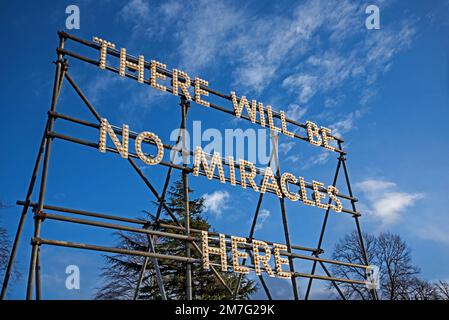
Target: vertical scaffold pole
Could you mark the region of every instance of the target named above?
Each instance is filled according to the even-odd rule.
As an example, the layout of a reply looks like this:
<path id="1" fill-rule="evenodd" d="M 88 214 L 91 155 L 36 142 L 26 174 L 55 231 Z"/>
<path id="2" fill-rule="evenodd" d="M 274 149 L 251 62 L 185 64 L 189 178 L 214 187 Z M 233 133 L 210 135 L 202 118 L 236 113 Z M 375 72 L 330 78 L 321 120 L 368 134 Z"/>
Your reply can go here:
<path id="1" fill-rule="evenodd" d="M 363 235 L 360 224 L 358 215 L 355 215 L 354 217 L 356 225 L 357 235 L 358 233 L 358 238 L 364 261 L 367 266 L 369 266 L 369 259 L 364 242 Z M 346 164 L 346 158 L 343 158 L 342 161 L 343 169 L 346 182 L 349 194 L 350 197 L 353 198 L 353 194 L 350 182 L 348 170 Z M 378 300 L 378 298 L 377 291 L 374 289 L 370 289 L 370 293 L 373 300 Z M 356 206 L 354 200 L 351 200 L 351 204 L 353 212 L 357 212 Z M 341 142 L 338 142 L 338 145 L 341 150 Z M 366 272 L 364 277 L 368 278 Z"/>
<path id="2" fill-rule="evenodd" d="M 52 139 L 47 137 L 46 142 L 40 189 L 38 204 L 35 214 L 35 219 L 34 238 L 39 238 L 40 234 L 42 219 L 42 213 L 44 202 L 47 180 L 51 146 Z M 65 71 L 66 66 L 63 66 L 63 57 L 59 50 L 63 50 L 65 38 L 60 35 L 59 40 L 58 55 L 56 63 L 56 71 L 51 106 L 51 111 L 56 113 L 56 106 L 63 79 L 62 75 Z M 32 294 L 36 273 L 39 277 L 39 272 L 37 272 L 39 243 L 32 242 L 32 246 L 27 287 L 27 294 L 26 299 L 31 300 L 34 294 Z M 53 129 L 55 119 L 51 116 L 48 121 L 48 131 L 52 131 Z M 38 286 L 36 288 L 36 299 L 40 299 L 40 281 L 37 281 Z"/>
<path id="3" fill-rule="evenodd" d="M 189 238 L 190 234 L 190 216 L 189 199 L 188 178 L 189 173 L 185 168 L 182 172 L 182 178 L 184 198 L 184 217 L 185 233 Z M 184 96 L 181 97 L 182 119 L 181 127 L 182 143 L 182 154 L 183 164 L 187 169 L 188 155 L 186 136 L 186 120 L 187 110 L 189 107 L 189 103 Z M 186 292 L 186 300 L 192 300 L 192 265 L 190 262 L 186 262 L 185 288 Z M 191 258 L 191 252 L 190 243 L 186 240 L 186 257 Z"/>

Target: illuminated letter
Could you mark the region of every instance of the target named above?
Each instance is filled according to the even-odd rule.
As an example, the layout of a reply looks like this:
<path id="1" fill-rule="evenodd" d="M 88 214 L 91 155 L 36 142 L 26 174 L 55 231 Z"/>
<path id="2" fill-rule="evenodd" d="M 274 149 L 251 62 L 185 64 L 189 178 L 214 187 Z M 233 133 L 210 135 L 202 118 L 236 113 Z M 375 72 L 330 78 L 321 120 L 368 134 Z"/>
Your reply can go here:
<path id="1" fill-rule="evenodd" d="M 162 143 L 160 139 L 156 134 L 146 131 L 141 133 L 136 137 L 135 142 L 135 149 L 138 156 L 145 164 L 152 165 L 159 164 L 163 158 L 164 152 L 164 148 Z M 142 142 L 145 141 L 152 141 L 156 144 L 157 148 L 157 153 L 155 157 L 151 157 L 146 155 L 142 152 Z"/>
<path id="2" fill-rule="evenodd" d="M 173 72 L 173 93 L 174 95 L 178 95 L 178 87 L 181 87 L 181 90 L 187 100 L 192 100 L 191 96 L 189 92 L 189 88 L 191 83 L 190 78 L 186 73 L 176 69 L 174 69 Z M 180 76 L 186 81 L 180 81 Z"/>
<path id="3" fill-rule="evenodd" d="M 153 87 L 158 89 L 162 91 L 166 91 L 167 90 L 166 86 L 158 84 L 156 79 L 166 80 L 166 75 L 162 74 L 157 71 L 157 68 L 166 69 L 166 65 L 157 61 L 153 60 L 152 60 L 150 64 L 150 85 Z"/>
<path id="4" fill-rule="evenodd" d="M 287 264 L 289 260 L 285 258 L 281 258 L 280 251 L 280 250 L 287 251 L 287 246 L 285 245 L 278 244 L 274 243 L 273 246 L 274 255 L 275 259 L 275 263 L 277 275 L 280 278 L 284 278 L 288 279 L 291 278 L 291 273 L 282 270 L 282 264 Z"/>
<path id="5" fill-rule="evenodd" d="M 116 135 L 110 124 L 108 123 L 107 119 L 103 118 L 101 122 L 100 130 L 99 151 L 104 153 L 106 150 L 106 135 L 108 134 L 122 157 L 123 158 L 128 158 L 128 150 L 129 130 L 128 125 L 124 124 L 123 126 L 122 137 L 123 143 L 121 144 Z"/>
<path id="6" fill-rule="evenodd" d="M 271 252 L 269 246 L 265 242 L 257 240 L 253 240 L 252 242 L 253 246 L 254 260 L 254 265 L 256 274 L 259 275 L 261 274 L 260 262 L 262 262 L 262 264 L 270 277 L 274 277 L 274 273 L 268 262 L 271 256 Z M 265 253 L 262 257 L 259 252 L 259 247 L 263 247 Z"/>
<path id="7" fill-rule="evenodd" d="M 281 189 L 286 198 L 290 199 L 292 201 L 297 201 L 300 199 L 300 195 L 298 194 L 294 194 L 289 192 L 289 189 L 287 185 L 287 181 L 290 181 L 294 183 L 295 185 L 298 181 L 297 179 L 293 174 L 286 172 L 281 176 Z"/>
<path id="8" fill-rule="evenodd" d="M 238 251 L 238 243 L 247 243 L 246 239 L 245 238 L 232 236 L 231 239 L 232 252 L 233 266 L 234 272 L 247 274 L 248 272 L 249 274 L 249 269 L 248 267 L 239 265 L 239 258 L 241 258 L 245 259 L 248 257 L 248 253 L 244 252 Z"/>
<path id="9" fill-rule="evenodd" d="M 250 105 L 245 95 L 241 97 L 239 102 L 238 103 L 236 95 L 234 91 L 231 91 L 231 95 L 234 111 L 237 118 L 240 118 L 242 114 L 243 108 L 245 107 L 248 113 L 252 123 L 256 122 L 257 107 L 257 103 L 254 99 L 250 107 Z"/>
<path id="10" fill-rule="evenodd" d="M 100 69 L 104 69 L 106 68 L 106 64 L 107 48 L 115 48 L 115 44 L 112 43 L 104 40 L 94 36 L 93 41 L 101 45 L 100 52 L 100 60 L 99 67 Z"/>
<path id="11" fill-rule="evenodd" d="M 320 182 L 314 181 L 312 181 L 313 191 L 315 203 L 317 207 L 324 209 L 328 209 L 328 205 L 321 202 L 321 199 L 325 198 L 325 194 L 319 191 L 319 188 L 324 188 L 324 184 Z"/>
<path id="12" fill-rule="evenodd" d="M 259 102 L 258 104 L 260 120 L 260 125 L 263 127 L 267 126 L 266 125 L 265 117 L 265 113 L 263 103 Z"/>
<path id="13" fill-rule="evenodd" d="M 282 129 L 282 133 L 287 136 L 294 137 L 294 133 L 287 130 L 287 124 L 285 116 L 285 114 L 282 110 L 280 113 L 281 119 Z"/>
<path id="14" fill-rule="evenodd" d="M 127 67 L 133 70 L 137 70 L 138 72 L 138 82 L 143 84 L 144 80 L 144 56 L 140 55 L 138 59 L 138 64 L 128 61 L 126 57 L 126 49 L 122 47 L 120 55 L 119 74 L 121 76 L 125 76 L 126 72 L 126 67 Z"/>
<path id="15" fill-rule="evenodd" d="M 319 133 L 319 129 L 317 125 L 315 123 L 308 121 L 306 122 L 307 128 L 307 133 L 309 140 L 310 143 L 314 145 L 320 146 L 322 143 L 322 139 Z M 313 138 L 316 137 L 316 140 Z"/>
<path id="16" fill-rule="evenodd" d="M 208 82 L 205 80 L 201 79 L 197 77 L 194 82 L 194 94 L 195 102 L 204 106 L 209 107 L 210 105 L 210 103 L 201 99 L 201 95 L 208 96 L 209 96 L 209 92 L 201 88 L 201 86 L 207 87 L 208 86 Z"/>
<path id="17" fill-rule="evenodd" d="M 305 182 L 303 177 L 299 177 L 300 187 L 301 195 L 301 199 L 304 203 L 305 204 L 310 206 L 314 206 L 315 205 L 314 201 L 308 199 L 307 196 L 307 192 Z"/>
<path id="18" fill-rule="evenodd" d="M 331 202 L 330 207 L 330 208 L 334 210 L 336 212 L 341 212 L 342 210 L 342 204 L 339 198 L 336 196 L 338 193 L 339 192 L 337 188 L 333 186 L 330 186 L 327 188 L 327 192 L 331 200 L 335 202 L 335 204 L 334 206 Z"/>
<path id="19" fill-rule="evenodd" d="M 280 190 L 271 168 L 272 167 L 266 167 L 260 191 L 260 193 L 265 193 L 267 188 L 268 187 L 275 191 L 278 197 L 282 199 L 282 194 Z M 271 180 L 269 183 L 269 179 Z"/>
<path id="20" fill-rule="evenodd" d="M 201 147 L 197 146 L 195 151 L 194 158 L 194 162 L 193 175 L 198 177 L 199 172 L 200 164 L 202 164 L 203 168 L 206 173 L 206 175 L 209 180 L 213 179 L 215 168 L 217 165 L 219 176 L 220 182 L 225 183 L 226 181 L 222 165 L 222 160 L 219 153 L 215 152 L 211 160 L 210 166 L 208 165 L 206 155 Z"/>
<path id="21" fill-rule="evenodd" d="M 274 132 L 281 132 L 281 128 L 275 126 L 274 123 L 273 117 L 272 110 L 271 106 L 267 106 L 266 108 L 268 117 L 269 128 Z"/>
<path id="22" fill-rule="evenodd" d="M 208 234 L 206 231 L 202 231 L 202 246 L 203 268 L 209 271 L 210 267 L 209 255 L 212 254 L 220 255 L 221 263 L 221 271 L 227 271 L 228 267 L 226 250 L 225 235 L 221 234 L 219 235 L 219 239 L 220 247 L 218 248 L 213 247 L 209 247 L 208 242 Z"/>
<path id="23" fill-rule="evenodd" d="M 321 131 L 323 140 L 323 144 L 324 148 L 329 149 L 327 150 L 335 151 L 335 148 L 330 145 L 329 146 L 329 141 L 334 140 L 336 140 L 332 137 L 331 132 L 331 130 L 327 128 L 323 127 L 321 127 Z"/>
<path id="24" fill-rule="evenodd" d="M 254 164 L 248 161 L 240 159 L 238 162 L 239 162 L 240 173 L 241 179 L 241 184 L 242 188 L 246 188 L 247 184 L 246 185 L 246 180 L 247 178 L 252 188 L 257 192 L 260 190 L 254 181 L 254 177 L 256 176 L 256 170 Z M 251 173 L 247 173 L 246 171 L 246 167 L 247 165 L 250 169 Z"/>

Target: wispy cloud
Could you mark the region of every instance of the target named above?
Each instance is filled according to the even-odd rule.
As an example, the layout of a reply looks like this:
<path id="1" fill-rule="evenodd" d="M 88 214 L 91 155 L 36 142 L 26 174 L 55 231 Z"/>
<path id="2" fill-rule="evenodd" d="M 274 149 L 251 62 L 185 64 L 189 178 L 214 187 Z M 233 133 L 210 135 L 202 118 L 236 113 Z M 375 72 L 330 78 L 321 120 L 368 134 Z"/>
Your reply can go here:
<path id="1" fill-rule="evenodd" d="M 333 135 L 337 136 L 338 137 L 342 137 L 343 134 L 348 132 L 352 130 L 356 124 L 356 120 L 357 120 L 361 117 L 362 117 L 365 112 L 365 109 L 359 109 L 350 112 L 339 119 L 335 122 L 330 125 L 329 126 L 329 127 L 332 131 Z"/>
<path id="2" fill-rule="evenodd" d="M 258 221 L 255 227 L 255 230 L 259 230 L 263 228 L 263 226 L 266 221 L 270 216 L 271 214 L 269 210 L 265 209 L 261 209 L 258 216 Z"/>
<path id="3" fill-rule="evenodd" d="M 305 162 L 303 166 L 304 171 L 305 170 L 317 165 L 323 165 L 327 163 L 329 161 L 331 153 L 325 150 L 324 150 L 316 156 L 312 156 L 308 158 Z"/>
<path id="4" fill-rule="evenodd" d="M 150 11 L 149 2 L 148 2 L 141 0 L 133 0 L 129 2 L 119 11 L 119 16 L 123 19 L 127 21 L 140 21 L 145 20 L 149 17 L 150 13 Z"/>
<path id="5" fill-rule="evenodd" d="M 286 159 L 286 160 L 292 162 L 292 163 L 296 163 L 302 158 L 299 155 L 295 154 L 291 155 L 289 155 Z"/>
<path id="6" fill-rule="evenodd" d="M 205 211 L 214 214 L 218 217 L 220 216 L 223 211 L 227 209 L 229 204 L 228 201 L 230 198 L 230 194 L 226 191 L 216 191 L 210 194 L 207 193 L 202 196 L 204 199 L 204 203 Z"/>
<path id="7" fill-rule="evenodd" d="M 430 240 L 444 245 L 449 247 L 449 234 L 446 227 L 448 225 L 448 221 L 444 221 L 443 219 L 439 219 L 435 217 L 431 217 L 428 219 L 420 219 L 419 224 L 414 226 L 412 232 L 417 236 L 422 239 L 426 240 Z"/>
<path id="8" fill-rule="evenodd" d="M 293 57 L 297 58 L 302 56 L 311 48 L 315 46 L 317 33 L 320 29 L 326 29 L 330 31 L 332 37 L 337 34 L 339 29 L 347 27 L 352 21 L 341 13 L 345 12 L 347 15 L 358 7 L 347 1 L 342 1 L 335 3 L 320 1 L 307 1 L 292 8 L 290 14 L 262 17 L 260 19 L 251 21 L 244 32 L 240 33 L 236 39 L 231 43 L 238 65 L 235 72 L 236 83 L 258 93 L 272 82 L 286 59 Z M 305 97 L 310 94 L 305 89 L 302 93 Z M 304 83 L 312 79 L 303 79 Z"/>
<path id="9" fill-rule="evenodd" d="M 199 70 L 213 67 L 218 58 L 224 58 L 233 69 L 235 83 L 248 90 L 259 92 L 265 88 L 280 74 L 284 74 L 283 85 L 298 92 L 299 101 L 307 102 L 318 92 L 324 92 L 343 85 L 345 80 L 363 78 L 371 83 L 376 80 L 379 74 L 389 69 L 395 55 L 409 46 L 415 32 L 413 24 L 407 19 L 371 32 L 364 28 L 364 4 L 346 0 L 335 2 L 317 0 L 313 1 L 309 0 L 293 6 L 280 14 L 275 10 L 268 13 L 261 12 L 257 17 L 251 17 L 245 8 L 234 3 L 200 0 L 193 3 L 180 3 L 176 1 L 168 1 L 161 4 L 155 4 L 150 8 L 148 3 L 141 0 L 133 0 L 125 5 L 119 12 L 119 17 L 128 21 L 133 21 L 137 29 L 145 28 L 151 30 L 155 27 L 155 20 L 160 26 L 169 25 L 173 27 L 172 34 L 178 45 L 176 52 L 179 56 L 183 66 Z M 147 33 L 152 37 L 157 37 L 160 32 Z M 289 60 L 288 69 L 284 63 Z"/>
<path id="10" fill-rule="evenodd" d="M 287 117 L 293 120 L 298 121 L 302 119 L 306 113 L 307 113 L 308 109 L 307 107 L 303 107 L 297 104 L 290 104 L 287 109 L 286 114 Z"/>
<path id="11" fill-rule="evenodd" d="M 318 53 L 309 56 L 294 73 L 287 76 L 283 81 L 284 87 L 298 93 L 298 99 L 303 103 L 307 102 L 318 93 L 326 94 L 332 90 L 339 89 L 349 81 L 360 89 L 362 93 L 359 99 L 359 103 L 366 104 L 376 90 L 373 86 L 380 75 L 388 71 L 393 63 L 394 57 L 400 52 L 409 48 L 416 30 L 410 21 L 405 20 L 397 27 L 386 27 L 374 32 L 365 32 L 364 36 L 359 41 L 352 45 L 350 51 L 344 50 L 337 46 L 322 52 L 317 48 Z M 344 33 L 353 36 L 360 28 L 353 30 Z"/>
<path id="12" fill-rule="evenodd" d="M 222 56 L 223 47 L 232 36 L 242 21 L 245 19 L 244 12 L 229 4 L 219 1 L 209 1 L 201 0 L 193 3 L 192 11 L 195 11 L 195 19 L 191 19 L 191 15 L 185 15 L 181 21 L 182 25 L 178 29 L 177 37 L 180 41 L 181 55 L 181 64 L 184 69 L 191 71 L 200 71 L 214 64 L 217 56 Z"/>
<path id="13" fill-rule="evenodd" d="M 369 179 L 355 184 L 355 187 L 366 197 L 367 213 L 379 221 L 380 221 L 383 226 L 391 225 L 399 221 L 401 217 L 407 209 L 414 205 L 416 201 L 423 198 L 425 194 L 419 193 L 409 193 L 398 191 L 398 187 L 395 182 L 377 179 Z"/>
<path id="14" fill-rule="evenodd" d="M 279 152 L 284 154 L 285 155 L 295 146 L 295 142 L 285 142 L 287 143 L 283 143 L 279 144 Z"/>
<path id="15" fill-rule="evenodd" d="M 317 96 L 323 99 L 323 106 L 332 107 L 350 97 L 355 107 L 343 114 L 333 113 L 325 120 L 340 135 L 355 128 L 357 120 L 364 114 L 364 107 L 378 94 L 377 83 L 380 76 L 391 69 L 395 58 L 399 53 L 409 48 L 416 32 L 413 20 L 406 17 L 392 23 L 383 25 L 380 30 L 366 30 L 365 24 L 364 4 L 347 0 L 335 1 L 310 0 L 291 5 L 286 12 L 282 5 L 267 12 L 258 12 L 257 16 L 249 14 L 250 8 L 222 1 L 209 2 L 205 0 L 183 3 L 172 1 L 151 5 L 141 0 L 133 0 L 125 5 L 119 13 L 119 18 L 134 22 L 134 29 L 154 40 L 170 31 L 170 56 L 180 62 L 178 66 L 191 73 L 203 73 L 220 68 L 232 76 L 231 85 L 236 86 L 245 94 L 258 96 L 267 87 L 282 87 L 291 93 L 289 97 L 282 96 L 284 103 L 288 104 L 287 117 L 298 120 L 304 116 L 312 99 Z M 345 94 L 348 86 L 360 93 L 356 95 Z M 388 7 L 388 1 L 380 1 L 383 9 Z"/>

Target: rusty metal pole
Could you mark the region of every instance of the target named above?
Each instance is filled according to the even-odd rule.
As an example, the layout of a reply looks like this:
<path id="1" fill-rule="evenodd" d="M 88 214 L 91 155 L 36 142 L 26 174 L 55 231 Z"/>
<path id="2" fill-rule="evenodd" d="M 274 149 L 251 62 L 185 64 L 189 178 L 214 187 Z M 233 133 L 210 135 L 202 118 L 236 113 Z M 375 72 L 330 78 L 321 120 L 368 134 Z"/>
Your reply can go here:
<path id="1" fill-rule="evenodd" d="M 159 221 L 165 199 L 173 169 L 171 165 L 167 171 L 167 172 L 162 192 L 160 197 L 158 200 L 159 204 L 157 210 L 155 220 L 157 224 Z M 160 273 L 160 270 L 157 259 L 154 259 L 153 262 L 155 268 L 157 279 L 158 284 L 161 294 L 163 300 L 167 300 L 166 296 L 165 289 L 163 285 L 162 277 Z M 137 285 L 135 291 L 133 300 L 136 300 L 144 277 L 149 258 L 145 256 L 141 269 Z M 154 244 L 151 236 L 148 237 L 149 244 L 148 251 L 154 250 Z M 179 134 L 178 134 L 175 146 L 179 145 L 181 138 L 182 120 L 181 122 Z M 170 163 L 174 163 L 174 159 L 175 153 L 172 153 L 170 160 Z M 188 108 L 186 112 L 188 112 Z"/>
<path id="2" fill-rule="evenodd" d="M 284 233 L 288 253 L 290 254 L 292 253 L 292 249 L 290 236 L 288 222 L 285 205 L 285 201 L 284 197 L 279 198 L 283 223 Z M 274 157 L 273 157 L 276 170 L 276 177 L 278 180 L 277 182 L 280 186 L 280 166 L 278 156 L 277 145 L 279 136 L 275 133 L 271 135 Z M 295 273 L 294 261 L 291 256 L 288 256 L 290 270 L 292 274 L 291 279 L 293 294 L 295 300 L 299 300 L 299 295 L 295 276 L 292 275 Z"/>
<path id="3" fill-rule="evenodd" d="M 40 233 L 42 220 L 41 213 L 43 208 L 46 188 L 50 155 L 52 139 L 47 137 L 46 142 L 45 152 L 39 198 L 38 205 L 35 215 L 35 223 L 34 238 L 40 238 Z M 32 247 L 29 270 L 27 288 L 27 300 L 31 300 L 34 294 L 32 294 L 36 272 L 36 268 L 38 261 L 38 254 L 39 244 L 32 240 Z M 51 106 L 51 111 L 56 112 L 56 106 L 63 78 L 61 74 L 66 71 L 62 69 L 67 66 L 63 66 L 63 57 L 61 53 L 58 53 L 58 57 L 56 63 L 56 71 L 53 92 Z M 52 131 L 54 124 L 54 117 L 49 117 L 48 131 Z M 65 37 L 60 36 L 58 50 L 62 50 L 64 46 Z M 40 299 L 40 281 L 38 281 L 37 291 L 36 299 Z"/>
<path id="4" fill-rule="evenodd" d="M 317 247 L 318 250 L 321 250 L 323 240 L 330 212 L 330 208 L 329 207 L 326 211 L 323 221 Z M 343 157 L 340 155 L 338 159 L 337 167 L 335 172 L 333 181 L 332 186 L 336 187 L 337 181 L 340 170 Z M 308 300 L 309 298 L 310 293 L 312 285 L 313 278 L 310 278 L 307 287 L 305 296 L 305 300 Z M 316 270 L 317 263 L 318 262 L 314 261 L 312 267 L 311 274 L 314 275 Z M 331 199 L 329 199 L 328 204 L 332 203 L 331 202 Z M 339 292 L 341 291 L 336 290 Z"/>
<path id="5" fill-rule="evenodd" d="M 264 195 L 264 193 L 260 193 L 259 196 L 252 222 L 248 238 L 253 238 L 256 229 L 257 221 L 259 214 L 262 202 Z M 236 299 L 237 296 L 240 289 L 242 278 L 243 280 L 243 274 L 240 273 L 238 277 L 237 283 L 234 290 L 233 298 Z M 261 282 L 263 288 L 269 300 L 272 300 L 272 297 L 268 287 L 266 284 L 264 279 L 262 275 L 260 275 L 259 278 Z M 274 151 L 273 147 L 270 153 L 270 157 L 268 162 L 268 166 L 271 166 L 271 162 L 273 158 L 273 149 Z M 247 259 L 243 259 L 242 261 L 242 265 L 246 264 Z M 263 180 L 263 178 L 261 178 L 260 186 L 262 184 Z"/>
<path id="6" fill-rule="evenodd" d="M 183 164 L 186 169 L 182 171 L 182 178 L 184 198 L 184 219 L 185 233 L 189 238 L 190 234 L 190 215 L 189 200 L 188 177 L 187 164 L 188 158 L 187 154 L 186 127 L 186 119 L 187 111 L 190 104 L 183 95 L 181 98 L 182 118 L 181 128 L 182 142 L 182 154 Z M 186 300 L 192 300 L 192 265 L 190 262 L 186 262 L 185 288 L 186 292 Z M 189 258 L 191 257 L 191 253 L 190 242 L 186 242 L 186 257 Z"/>
<path id="7" fill-rule="evenodd" d="M 358 215 L 354 215 L 359 242 L 362 252 L 363 258 L 365 262 L 366 266 L 369 266 L 369 261 L 368 254 L 367 254 L 362 233 Z M 353 194 L 350 182 L 348 170 L 346 164 L 346 158 L 342 156 L 343 157 L 342 161 L 343 169 L 348 190 L 350 197 L 353 197 Z M 371 289 L 369 290 L 373 300 L 378 300 L 378 297 L 376 289 Z M 351 200 L 351 204 L 353 211 L 356 211 L 356 208 L 355 201 Z M 341 142 L 338 142 L 338 145 L 340 149 L 341 147 Z M 365 273 L 365 277 L 368 278 L 366 272 Z"/>

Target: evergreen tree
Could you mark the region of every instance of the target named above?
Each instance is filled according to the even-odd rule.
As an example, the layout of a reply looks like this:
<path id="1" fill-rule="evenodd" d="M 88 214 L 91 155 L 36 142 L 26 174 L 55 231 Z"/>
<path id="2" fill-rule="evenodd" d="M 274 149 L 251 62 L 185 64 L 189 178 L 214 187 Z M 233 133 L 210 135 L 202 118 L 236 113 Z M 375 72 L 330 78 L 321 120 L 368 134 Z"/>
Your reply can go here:
<path id="1" fill-rule="evenodd" d="M 132 299 L 144 259 L 143 257 L 119 254 L 111 256 L 106 256 L 106 265 L 103 269 L 102 275 L 104 282 L 95 295 L 95 299 Z M 233 295 L 222 285 L 211 271 L 204 270 L 201 264 L 192 264 L 192 299 L 232 299 Z M 165 289 L 168 299 L 185 299 L 185 277 L 186 263 L 167 259 L 158 259 Z M 148 258 L 147 271 L 140 287 L 139 299 L 161 299 L 152 260 Z M 148 247 L 148 235 L 120 232 L 116 234 L 119 242 L 118 247 L 133 250 L 146 251 Z M 182 224 L 184 220 L 183 184 L 179 180 L 169 191 L 167 205 Z M 167 237 L 154 237 L 155 249 L 157 253 L 172 255 L 185 255 L 185 242 Z M 202 215 L 204 198 L 189 199 L 190 219 L 190 226 L 195 229 L 208 230 L 212 227 Z M 257 289 L 255 282 L 243 276 L 237 299 L 248 299 Z M 239 274 L 219 271 L 228 286 L 234 290 L 238 279 Z M 200 259 L 201 255 L 192 247 L 191 252 L 192 257 Z M 155 223 L 155 216 L 146 211 L 150 223 Z M 172 220 L 160 220 L 160 222 L 177 226 Z M 176 230 L 170 229 L 169 232 L 183 234 L 184 230 Z M 189 194 L 193 192 L 190 188 Z"/>

